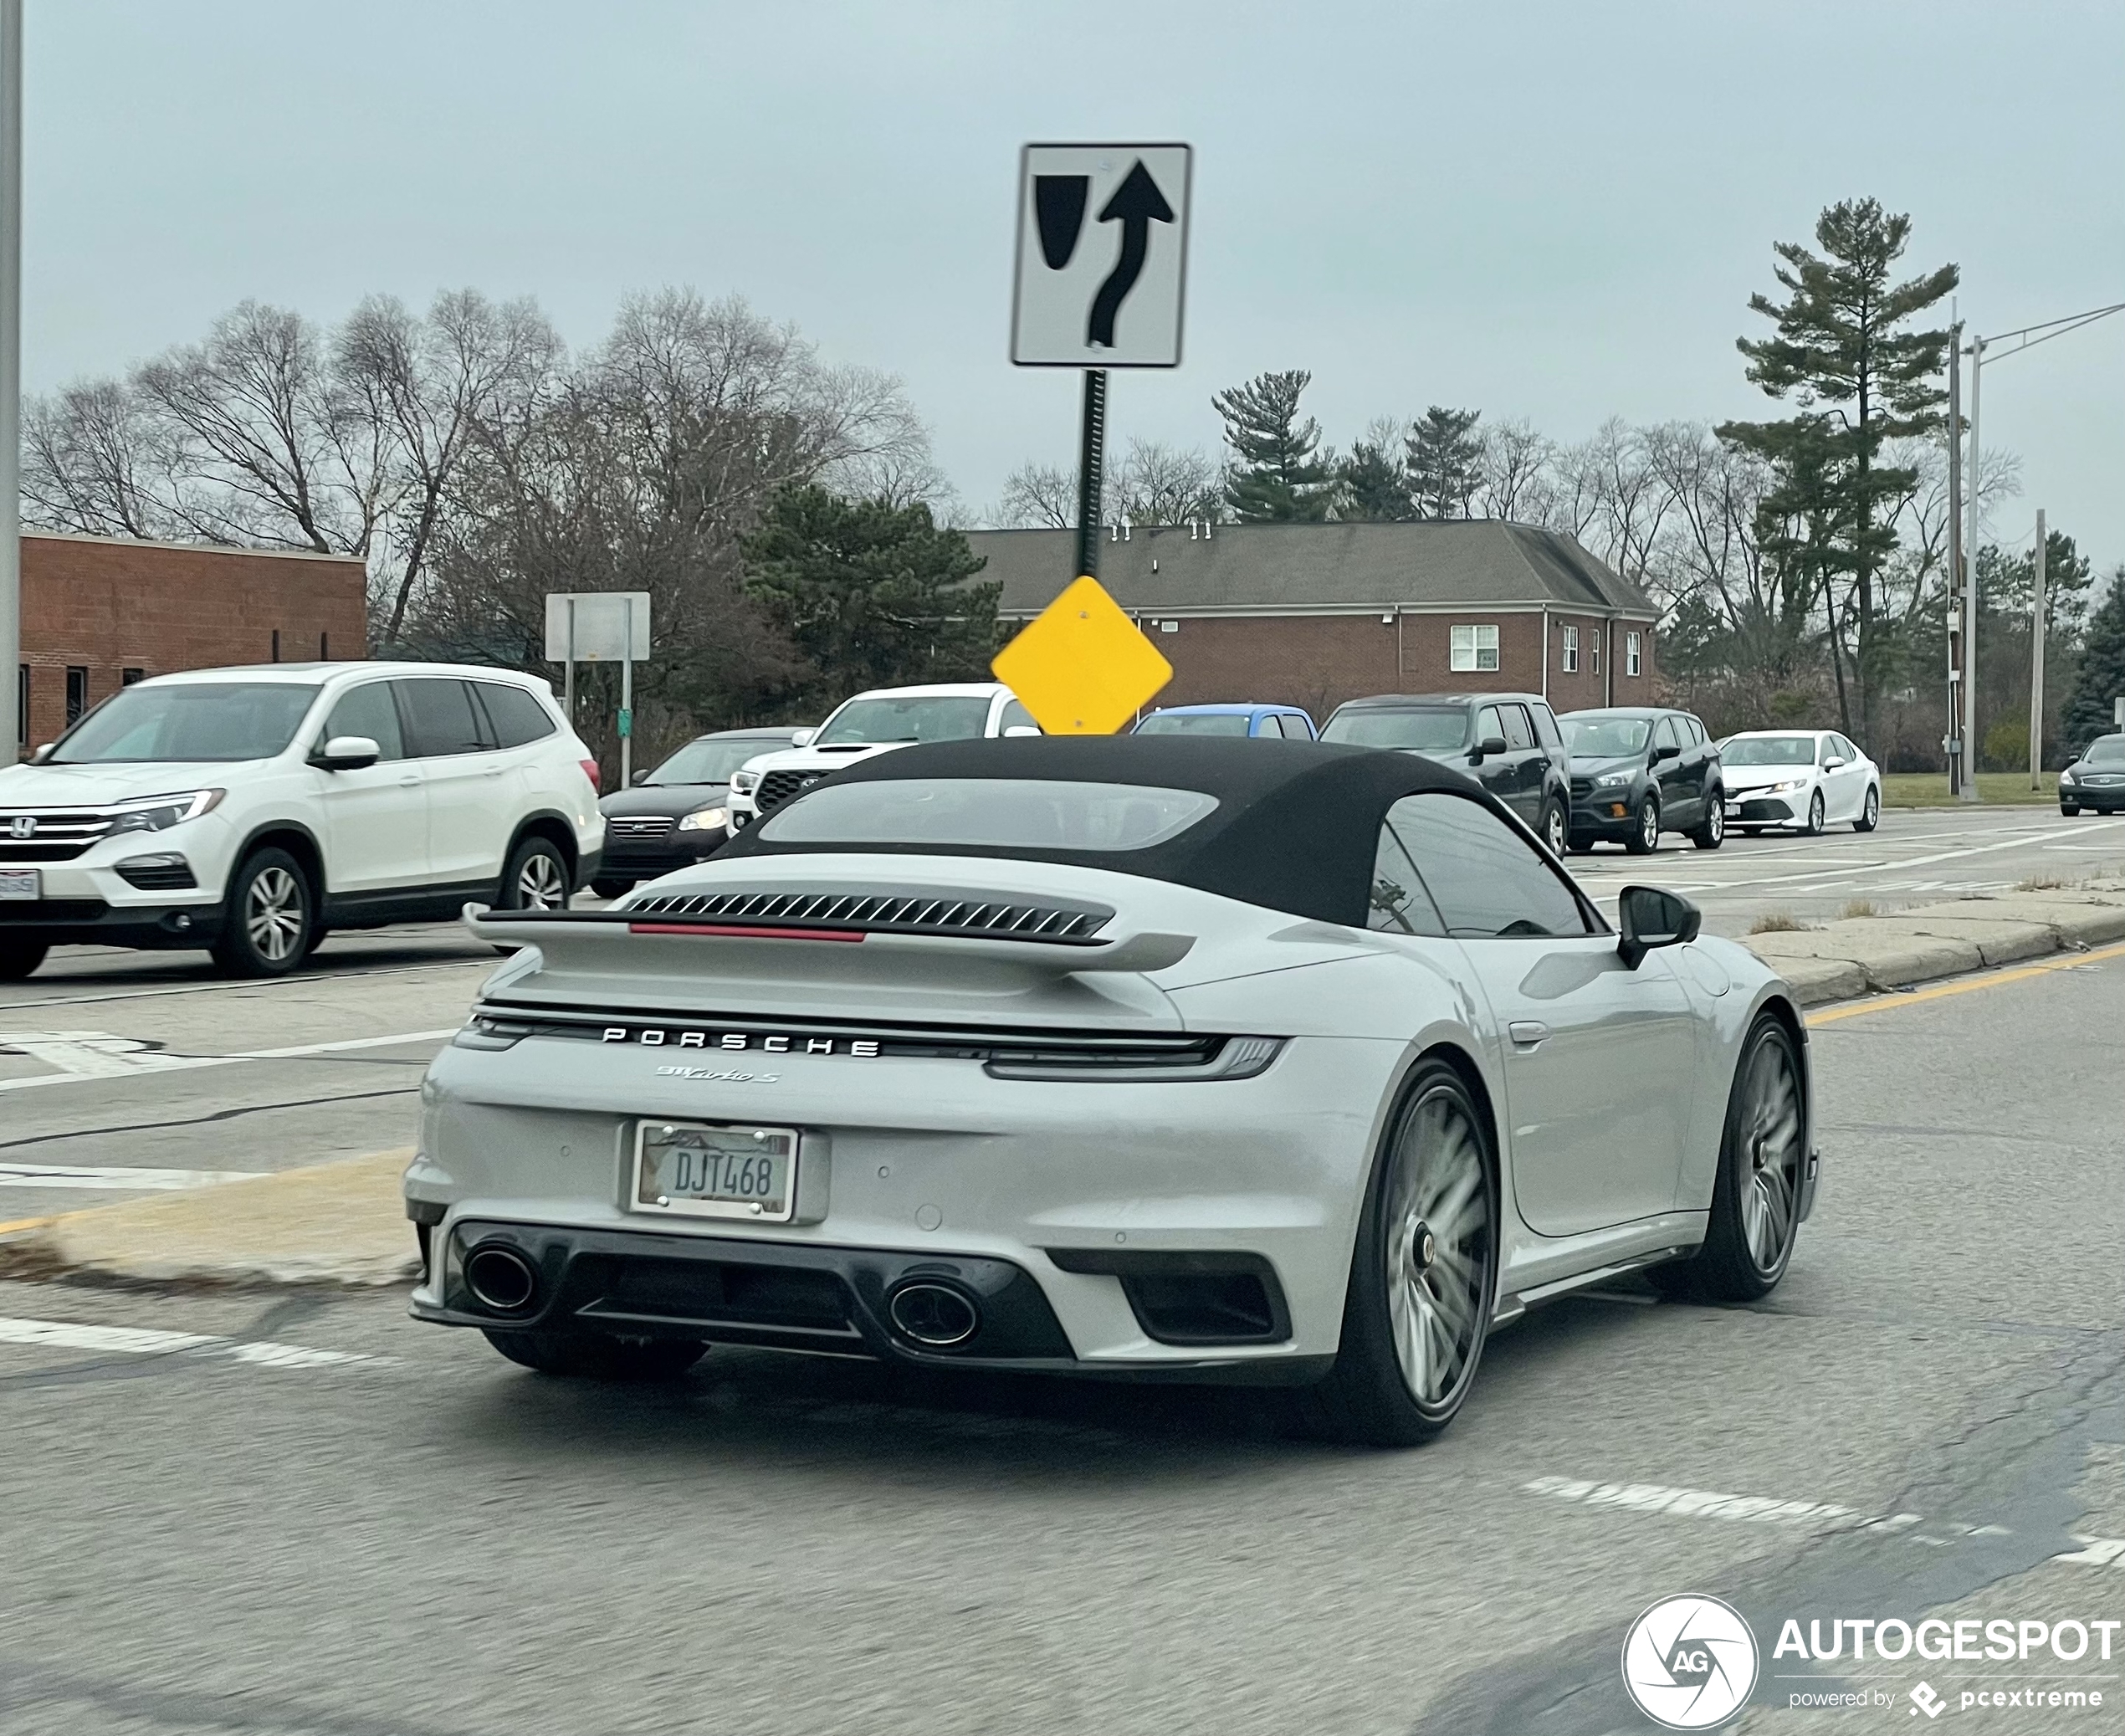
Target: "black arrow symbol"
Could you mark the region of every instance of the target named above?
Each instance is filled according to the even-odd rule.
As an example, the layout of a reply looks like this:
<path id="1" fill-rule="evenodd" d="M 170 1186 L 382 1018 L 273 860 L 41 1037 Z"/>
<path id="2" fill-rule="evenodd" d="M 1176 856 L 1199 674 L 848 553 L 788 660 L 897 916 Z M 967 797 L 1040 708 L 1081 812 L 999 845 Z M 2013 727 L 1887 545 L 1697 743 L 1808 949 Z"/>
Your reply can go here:
<path id="1" fill-rule="evenodd" d="M 1122 245 L 1117 264 L 1102 285 L 1092 305 L 1088 326 L 1088 346 L 1112 348 L 1114 345 L 1114 323 L 1121 305 L 1141 274 L 1148 249 L 1149 224 L 1153 221 L 1171 223 L 1175 215 L 1142 161 L 1139 160 L 1098 214 L 1101 223 L 1119 220 L 1123 225 Z"/>

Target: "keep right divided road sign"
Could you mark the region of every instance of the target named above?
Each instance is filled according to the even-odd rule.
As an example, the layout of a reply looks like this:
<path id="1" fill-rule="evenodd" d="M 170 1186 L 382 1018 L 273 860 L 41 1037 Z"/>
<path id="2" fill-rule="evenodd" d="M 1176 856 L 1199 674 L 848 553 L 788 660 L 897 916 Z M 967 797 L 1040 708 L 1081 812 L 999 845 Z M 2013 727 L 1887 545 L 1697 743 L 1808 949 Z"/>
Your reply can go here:
<path id="1" fill-rule="evenodd" d="M 1192 152 L 1185 144 L 1029 145 L 1022 151 L 1011 358 L 1017 365 L 1096 369 L 1175 366 L 1180 363 Z"/>

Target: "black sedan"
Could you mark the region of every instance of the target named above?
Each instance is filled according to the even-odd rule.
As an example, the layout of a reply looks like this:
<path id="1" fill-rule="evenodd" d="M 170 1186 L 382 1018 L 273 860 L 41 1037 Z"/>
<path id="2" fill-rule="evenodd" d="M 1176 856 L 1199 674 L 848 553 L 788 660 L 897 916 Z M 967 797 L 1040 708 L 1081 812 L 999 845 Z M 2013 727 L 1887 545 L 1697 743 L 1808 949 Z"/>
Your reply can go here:
<path id="1" fill-rule="evenodd" d="M 725 802 L 731 776 L 755 756 L 788 749 L 800 731 L 791 727 L 721 731 L 694 738 L 652 771 L 637 776 L 632 786 L 602 798 L 599 807 L 606 819 L 606 843 L 600 873 L 591 888 L 601 897 L 617 898 L 637 883 L 693 864 L 713 854 L 728 841 Z"/>
<path id="2" fill-rule="evenodd" d="M 1724 817 L 1720 755 L 1697 719 L 1686 712 L 1658 708 L 1592 709 L 1569 713 L 1559 719 L 1569 754 L 1570 804 L 1569 847 L 1581 852 L 1603 838 L 1621 842 L 1631 853 L 1651 853 L 1663 832 L 1684 832 L 1700 849 L 1717 849 L 1723 841 Z"/>
<path id="3" fill-rule="evenodd" d="M 2072 817 L 2085 809 L 2100 814 L 2125 810 L 2125 734 L 2111 734 L 2096 738 L 2060 773 L 2059 796 L 2061 813 Z"/>

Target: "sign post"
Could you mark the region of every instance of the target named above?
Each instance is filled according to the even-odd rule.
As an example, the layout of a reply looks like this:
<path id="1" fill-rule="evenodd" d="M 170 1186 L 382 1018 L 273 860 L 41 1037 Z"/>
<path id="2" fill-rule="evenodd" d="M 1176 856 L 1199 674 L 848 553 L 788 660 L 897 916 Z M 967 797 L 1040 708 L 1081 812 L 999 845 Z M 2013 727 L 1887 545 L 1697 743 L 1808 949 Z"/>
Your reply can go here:
<path id="1" fill-rule="evenodd" d="M 1171 144 L 1028 145 L 1021 151 L 1011 360 L 1019 366 L 1080 368 L 1083 371 L 1074 578 L 1090 584 L 1108 608 L 1121 613 L 1097 584 L 1109 373 L 1114 368 L 1171 368 L 1180 365 L 1193 148 Z M 1074 640 L 1082 654 L 1115 643 L 1110 633 Z M 1097 608 L 1081 618 L 1106 618 Z"/>
<path id="2" fill-rule="evenodd" d="M 565 665 L 565 706 L 572 728 L 575 725 L 575 663 L 619 661 L 622 667 L 622 697 L 617 725 L 621 752 L 621 784 L 625 787 L 630 777 L 632 726 L 632 665 L 651 651 L 650 595 L 645 591 L 549 593 L 545 598 L 545 658 Z"/>

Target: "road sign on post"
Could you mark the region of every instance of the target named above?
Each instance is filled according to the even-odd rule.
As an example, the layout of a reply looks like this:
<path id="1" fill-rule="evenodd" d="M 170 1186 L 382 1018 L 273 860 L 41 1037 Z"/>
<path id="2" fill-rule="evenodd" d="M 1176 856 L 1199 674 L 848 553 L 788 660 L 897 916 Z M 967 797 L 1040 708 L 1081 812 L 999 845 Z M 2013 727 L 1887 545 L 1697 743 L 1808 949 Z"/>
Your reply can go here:
<path id="1" fill-rule="evenodd" d="M 630 779 L 633 713 L 632 686 L 632 664 L 648 657 L 651 645 L 649 592 L 548 593 L 545 598 L 545 658 L 565 664 L 564 706 L 572 727 L 575 722 L 575 663 L 617 662 L 622 665 L 622 691 L 618 729 L 621 752 L 621 784 L 625 788 Z"/>
<path id="2" fill-rule="evenodd" d="M 993 659 L 992 673 L 1009 687 L 1049 735 L 1114 734 L 1172 679 L 1172 667 L 1093 577 L 1079 576 Z"/>
<path id="3" fill-rule="evenodd" d="M 1029 145 L 1022 151 L 1011 360 L 1019 366 L 1094 368 L 1178 366 L 1180 358 L 1191 149 L 1187 145 Z"/>

